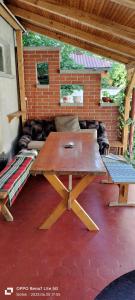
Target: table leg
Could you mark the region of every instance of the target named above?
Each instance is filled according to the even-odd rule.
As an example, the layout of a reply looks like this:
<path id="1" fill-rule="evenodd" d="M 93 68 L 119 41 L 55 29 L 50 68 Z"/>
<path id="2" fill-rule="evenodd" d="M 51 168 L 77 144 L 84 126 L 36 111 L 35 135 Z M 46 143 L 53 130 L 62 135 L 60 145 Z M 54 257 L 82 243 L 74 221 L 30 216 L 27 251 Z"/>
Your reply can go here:
<path id="1" fill-rule="evenodd" d="M 91 182 L 92 182 L 95 177 L 96 176 L 91 175 L 87 175 L 83 177 L 73 189 L 72 191 L 69 191 L 58 178 L 56 175 L 49 175 L 43 174 L 46 178 L 63 199 L 60 203 L 51 214 L 43 223 L 40 227 L 40 229 L 49 229 L 59 218 L 67 209 L 71 208 L 74 212 L 89 230 L 91 230 L 96 231 L 100 229 L 98 227 L 81 206 L 76 200 L 76 199 L 89 184 Z"/>
<path id="2" fill-rule="evenodd" d="M 51 214 L 43 223 L 40 227 L 40 229 L 49 229 L 60 217 L 67 209 L 67 201 L 65 201 L 65 199 L 60 202 L 60 203 Z"/>
<path id="3" fill-rule="evenodd" d="M 69 175 L 68 190 L 71 191 L 72 189 L 72 175 Z"/>
<path id="4" fill-rule="evenodd" d="M 99 228 L 98 227 L 94 222 L 89 216 L 86 212 L 76 200 L 75 199 L 72 203 L 72 206 L 71 207 L 74 212 L 84 224 L 88 229 L 88 230 L 95 231 L 99 231 Z"/>

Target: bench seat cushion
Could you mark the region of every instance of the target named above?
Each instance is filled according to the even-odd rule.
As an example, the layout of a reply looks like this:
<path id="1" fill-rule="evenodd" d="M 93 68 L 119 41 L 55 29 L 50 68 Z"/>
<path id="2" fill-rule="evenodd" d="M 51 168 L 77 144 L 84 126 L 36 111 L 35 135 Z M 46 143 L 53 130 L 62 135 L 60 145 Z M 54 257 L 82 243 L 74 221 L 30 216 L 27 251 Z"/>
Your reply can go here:
<path id="1" fill-rule="evenodd" d="M 80 131 L 80 127 L 79 123 L 78 116 L 59 116 L 55 117 L 55 122 L 56 130 L 59 132 L 64 132 L 68 131 L 73 132 Z"/>
<path id="2" fill-rule="evenodd" d="M 20 156 L 21 157 L 17 157 L 8 163 L 8 165 L 1 171 L 0 176 L 0 190 L 3 191 L 7 192 L 8 202 L 9 206 L 11 206 L 16 198 L 18 194 L 22 188 L 27 179 L 29 175 L 29 171 L 33 161 L 33 159 L 32 157 Z"/>

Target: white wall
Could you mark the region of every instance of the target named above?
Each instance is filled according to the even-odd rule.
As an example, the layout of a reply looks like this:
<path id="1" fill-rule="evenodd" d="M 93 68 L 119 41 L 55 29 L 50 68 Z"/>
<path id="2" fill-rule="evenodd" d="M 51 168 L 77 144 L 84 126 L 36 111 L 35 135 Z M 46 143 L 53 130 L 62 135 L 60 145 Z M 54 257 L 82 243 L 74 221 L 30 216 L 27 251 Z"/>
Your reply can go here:
<path id="1" fill-rule="evenodd" d="M 17 136 L 19 123 L 19 120 L 16 118 L 11 121 L 11 123 L 8 123 L 7 114 L 13 113 L 14 112 L 18 110 L 18 105 L 17 84 L 16 76 L 15 55 L 14 32 L 11 26 L 1 17 L 0 18 L 0 41 L 7 43 L 10 45 L 11 60 L 11 75 L 7 75 L 1 72 L 0 73 L 0 153 L 5 152 L 3 153 L 7 153 L 11 150 L 12 144 L 15 140 Z"/>

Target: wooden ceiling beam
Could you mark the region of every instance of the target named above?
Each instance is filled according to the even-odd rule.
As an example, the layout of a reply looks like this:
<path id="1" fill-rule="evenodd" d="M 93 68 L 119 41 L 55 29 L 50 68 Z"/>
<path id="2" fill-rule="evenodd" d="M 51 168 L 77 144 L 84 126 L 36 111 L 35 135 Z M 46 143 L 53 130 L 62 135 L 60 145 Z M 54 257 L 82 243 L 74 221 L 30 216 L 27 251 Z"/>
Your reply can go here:
<path id="1" fill-rule="evenodd" d="M 102 49 L 98 47 L 94 46 L 83 41 L 76 40 L 68 36 L 60 34 L 60 33 L 53 32 L 47 29 L 40 27 L 36 25 L 31 24 L 27 22 L 25 22 L 23 23 L 26 29 L 27 30 L 41 34 L 68 44 L 70 44 L 79 48 L 81 48 L 85 50 L 87 50 L 94 53 L 108 58 L 128 65 L 129 59 L 121 55 L 114 53 L 108 50 Z"/>
<path id="2" fill-rule="evenodd" d="M 30 4 L 30 5 L 41 9 L 57 15 L 73 21 L 78 22 L 78 23 L 89 27 L 90 28 L 96 29 L 102 32 L 105 32 L 113 35 L 117 37 L 122 38 L 125 40 L 135 43 L 135 29 L 127 26 L 122 25 L 105 18 L 100 17 L 90 13 L 84 12 L 82 10 L 71 7 L 69 7 L 65 5 L 53 4 L 54 3 L 45 2 L 41 0 L 36 1 L 34 0 L 18 0 L 18 2 Z"/>
<path id="3" fill-rule="evenodd" d="M 135 1 L 133 0 L 111 0 L 111 2 L 115 2 L 116 3 L 127 7 L 133 9 L 135 9 Z"/>
<path id="4" fill-rule="evenodd" d="M 135 60 L 131 62 L 126 65 L 127 70 L 135 68 Z"/>
<path id="5" fill-rule="evenodd" d="M 21 29 L 20 26 L 15 19 L 7 9 L 6 10 L 4 4 L 1 4 L 0 2 L 0 16 L 6 20 L 6 22 L 8 22 L 11 26 L 13 28 L 16 30 L 20 30 Z"/>
<path id="6" fill-rule="evenodd" d="M 19 17 L 20 17 L 25 20 L 30 21 L 35 24 L 42 27 L 46 27 L 55 31 L 69 35 L 72 37 L 78 38 L 83 41 L 90 43 L 103 48 L 104 49 L 110 50 L 113 52 L 119 53 L 130 58 L 134 59 L 135 51 L 134 49 L 128 46 L 122 45 L 119 43 L 113 42 L 90 33 L 88 33 L 82 30 L 77 29 L 49 19 L 39 15 L 31 12 L 27 10 L 22 9 L 12 5 L 9 5 L 9 7 L 14 14 Z"/>

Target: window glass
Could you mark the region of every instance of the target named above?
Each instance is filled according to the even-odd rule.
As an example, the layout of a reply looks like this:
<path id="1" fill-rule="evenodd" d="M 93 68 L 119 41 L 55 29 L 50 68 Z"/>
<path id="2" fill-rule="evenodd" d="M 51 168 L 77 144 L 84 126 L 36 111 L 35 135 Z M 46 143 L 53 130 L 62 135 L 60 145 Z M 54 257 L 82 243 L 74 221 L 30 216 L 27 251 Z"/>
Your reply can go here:
<path id="1" fill-rule="evenodd" d="M 2 42 L 0 39 L 0 72 L 4 72 L 2 73 L 11 75 L 12 74 L 11 67 L 11 56 L 10 45 L 6 42 L 2 40 Z"/>
<path id="2" fill-rule="evenodd" d="M 49 76 L 48 67 L 48 63 L 43 62 L 41 63 L 37 63 L 37 80 L 39 85 L 48 85 L 49 83 Z"/>
<path id="3" fill-rule="evenodd" d="M 61 85 L 60 90 L 60 104 L 66 106 L 83 106 L 83 93 L 84 89 L 83 85 L 77 84 L 63 84 L 65 85 Z"/>
<path id="4" fill-rule="evenodd" d="M 6 48 L 4 49 L 5 59 L 5 73 L 7 74 L 11 74 L 12 73 L 11 70 L 11 58 L 10 47 L 11 46 L 7 45 L 3 48 Z"/>
<path id="5" fill-rule="evenodd" d="M 3 72 L 4 70 L 4 63 L 3 52 L 3 48 L 4 47 L 0 46 L 0 71 Z"/>

